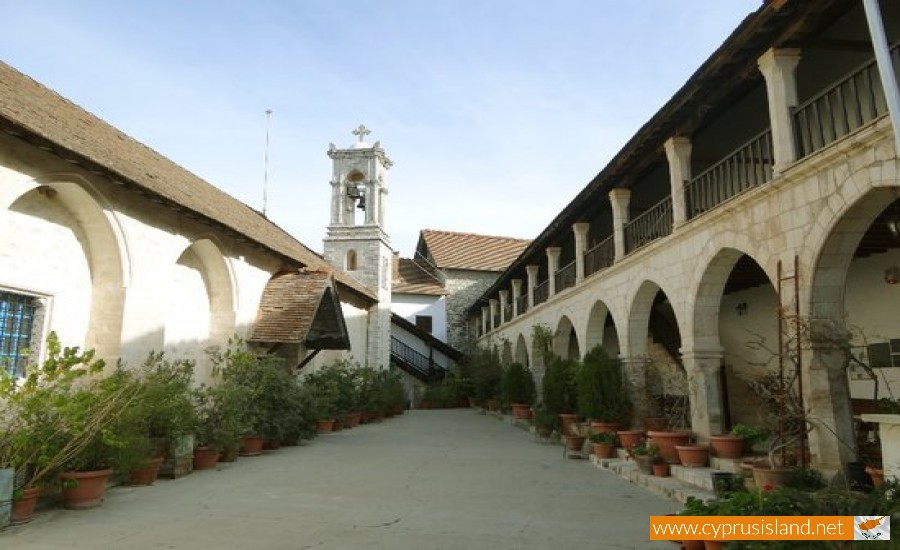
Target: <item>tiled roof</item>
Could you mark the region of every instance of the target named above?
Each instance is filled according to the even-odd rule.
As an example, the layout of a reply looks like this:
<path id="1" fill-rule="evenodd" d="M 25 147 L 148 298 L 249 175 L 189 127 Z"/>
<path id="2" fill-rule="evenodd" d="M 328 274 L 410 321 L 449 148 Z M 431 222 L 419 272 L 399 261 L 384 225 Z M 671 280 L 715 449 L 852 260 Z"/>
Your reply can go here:
<path id="1" fill-rule="evenodd" d="M 400 258 L 398 269 L 392 284 L 392 292 L 403 294 L 414 294 L 438 296 L 447 294 L 447 292 L 433 273 L 433 269 L 424 262 L 412 259 Z"/>
<path id="2" fill-rule="evenodd" d="M 493 236 L 447 231 L 424 229 L 420 235 L 420 245 L 424 241 L 431 258 L 436 267 L 443 269 L 456 269 L 480 271 L 503 271 L 517 258 L 530 242 L 529 240 L 507 237 Z"/>
<path id="3" fill-rule="evenodd" d="M 247 340 L 257 342 L 303 344 L 310 349 L 349 349 L 347 333 L 340 307 L 331 285 L 331 274 L 323 270 L 315 271 L 300 270 L 278 273 L 268 281 L 261 297 L 257 319 Z"/>
<path id="4" fill-rule="evenodd" d="M 190 215 L 199 216 L 231 230 L 241 237 L 255 242 L 276 253 L 310 267 L 317 268 L 329 266 L 324 259 L 256 211 L 90 113 L 6 64 L 0 61 L 0 129 L 53 151 L 68 161 L 105 175 L 112 180 L 133 186 L 153 199 L 173 203 Z M 335 271 L 335 279 L 371 300 L 375 298 L 371 291 L 344 272 Z"/>

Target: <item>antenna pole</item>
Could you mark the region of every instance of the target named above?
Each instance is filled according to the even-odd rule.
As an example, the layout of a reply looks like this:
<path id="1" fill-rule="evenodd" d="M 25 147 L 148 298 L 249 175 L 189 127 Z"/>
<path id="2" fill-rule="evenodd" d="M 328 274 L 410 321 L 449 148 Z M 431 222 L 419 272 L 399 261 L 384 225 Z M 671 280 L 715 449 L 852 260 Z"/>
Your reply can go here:
<path id="1" fill-rule="evenodd" d="M 264 168 L 263 202 L 262 209 L 263 216 L 266 216 L 267 210 L 267 198 L 268 176 L 269 156 L 270 128 L 271 116 L 273 111 L 267 108 L 265 112 L 266 116 L 266 132 L 265 145 Z"/>

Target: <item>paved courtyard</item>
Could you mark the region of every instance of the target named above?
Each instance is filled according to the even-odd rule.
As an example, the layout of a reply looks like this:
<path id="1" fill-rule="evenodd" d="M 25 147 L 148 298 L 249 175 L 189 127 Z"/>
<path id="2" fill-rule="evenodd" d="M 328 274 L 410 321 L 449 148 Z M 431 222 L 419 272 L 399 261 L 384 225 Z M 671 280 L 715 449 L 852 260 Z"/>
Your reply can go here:
<path id="1" fill-rule="evenodd" d="M 173 548 L 190 550 L 236 548 L 271 549 L 493 549 L 672 548 L 670 543 L 648 542 L 648 515 L 675 512 L 677 505 L 640 489 L 583 461 L 563 459 L 561 446 L 534 443 L 530 435 L 490 416 L 478 415 L 472 410 L 415 411 L 391 420 L 319 438 L 307 445 L 283 449 L 176 480 L 160 480 L 153 486 L 112 488 L 103 507 L 88 511 L 43 510 L 31 524 L 0 531 L 0 549 L 66 549 Z"/>

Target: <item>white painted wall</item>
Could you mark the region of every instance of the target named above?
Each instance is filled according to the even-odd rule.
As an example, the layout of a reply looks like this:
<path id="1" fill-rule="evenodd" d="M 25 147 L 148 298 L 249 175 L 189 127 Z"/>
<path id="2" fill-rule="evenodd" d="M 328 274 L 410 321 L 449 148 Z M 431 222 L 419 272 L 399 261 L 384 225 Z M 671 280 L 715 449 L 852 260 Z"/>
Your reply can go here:
<path id="1" fill-rule="evenodd" d="M 394 324 L 392 326 L 392 336 L 404 343 L 425 356 L 429 356 L 429 346 L 417 336 Z M 435 349 L 432 356 L 435 363 L 447 369 L 451 369 L 455 368 L 455 362 L 444 354 Z"/>
<path id="2" fill-rule="evenodd" d="M 447 343 L 447 326 L 446 301 L 444 296 L 436 296 L 405 294 L 393 293 L 391 306 L 392 312 L 415 324 L 416 315 L 428 315 L 432 317 L 432 335 L 442 341 Z"/>

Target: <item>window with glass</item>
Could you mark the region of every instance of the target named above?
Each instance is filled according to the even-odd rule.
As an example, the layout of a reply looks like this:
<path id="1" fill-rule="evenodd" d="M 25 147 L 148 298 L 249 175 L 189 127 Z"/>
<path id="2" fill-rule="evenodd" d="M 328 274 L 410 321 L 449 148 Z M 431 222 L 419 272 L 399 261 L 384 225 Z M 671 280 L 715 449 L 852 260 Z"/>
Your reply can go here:
<path id="1" fill-rule="evenodd" d="M 28 353 L 31 343 L 35 314 L 38 304 L 36 297 L 4 291 L 0 291 L 0 367 L 17 376 L 23 376 L 28 359 Z"/>

